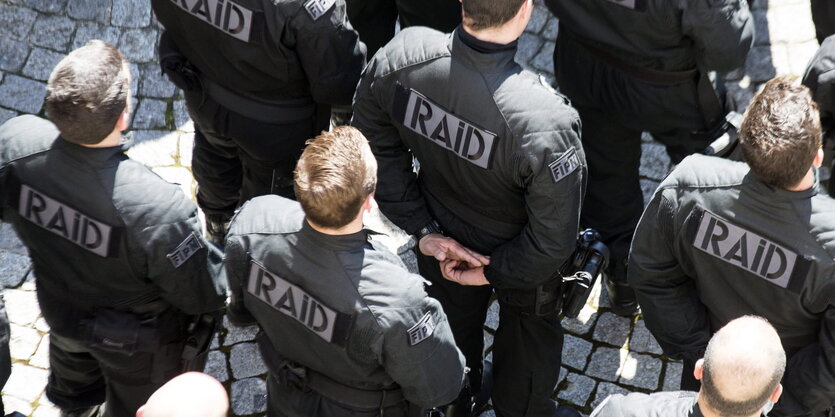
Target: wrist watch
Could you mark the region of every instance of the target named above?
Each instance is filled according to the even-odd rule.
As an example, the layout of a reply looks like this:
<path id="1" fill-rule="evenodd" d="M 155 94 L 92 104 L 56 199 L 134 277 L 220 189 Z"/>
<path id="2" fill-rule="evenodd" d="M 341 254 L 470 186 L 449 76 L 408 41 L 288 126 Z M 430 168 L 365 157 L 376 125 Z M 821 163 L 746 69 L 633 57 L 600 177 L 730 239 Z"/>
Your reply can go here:
<path id="1" fill-rule="evenodd" d="M 416 237 L 418 242 L 425 236 L 429 234 L 436 233 L 442 234 L 442 230 L 441 230 L 440 226 L 436 220 L 432 220 L 431 222 L 427 224 L 422 228 L 418 231 Z"/>

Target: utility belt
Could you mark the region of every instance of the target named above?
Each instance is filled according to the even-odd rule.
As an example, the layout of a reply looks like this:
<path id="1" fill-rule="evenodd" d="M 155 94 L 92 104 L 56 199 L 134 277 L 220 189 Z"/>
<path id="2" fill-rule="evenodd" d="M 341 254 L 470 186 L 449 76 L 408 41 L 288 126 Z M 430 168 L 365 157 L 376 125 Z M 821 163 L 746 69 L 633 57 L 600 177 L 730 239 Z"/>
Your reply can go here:
<path id="1" fill-rule="evenodd" d="M 692 80 L 696 82 L 698 101 L 704 125 L 707 129 L 689 132 L 691 139 L 697 143 L 710 144 L 704 152 L 709 155 L 726 156 L 731 153 L 736 142 L 736 131 L 742 116 L 734 111 L 726 112 L 724 104 L 714 89 L 707 72 L 696 68 L 682 71 L 663 71 L 640 67 L 631 64 L 614 55 L 590 41 L 561 25 L 560 30 L 560 35 L 565 36 L 605 63 L 638 80 L 657 85 L 673 85 Z"/>
<path id="2" fill-rule="evenodd" d="M 345 407 L 358 411 L 381 411 L 386 408 L 399 405 L 407 406 L 407 402 L 400 388 L 396 386 L 391 389 L 370 390 L 353 387 L 337 381 L 324 374 L 285 358 L 277 352 L 266 334 L 262 332 L 258 336 L 256 340 L 265 363 L 270 372 L 284 384 L 291 384 L 301 389 L 309 389 Z"/>
<path id="3" fill-rule="evenodd" d="M 496 292 L 502 308 L 507 308 L 524 316 L 534 316 L 541 317 L 561 313 L 566 317 L 575 318 L 587 301 L 592 288 L 599 274 L 606 267 L 609 257 L 609 250 L 600 240 L 599 234 L 592 229 L 587 229 L 579 233 L 576 251 L 555 276 L 533 290 L 503 290 Z"/>
<path id="4" fill-rule="evenodd" d="M 159 50 L 161 71 L 178 87 L 187 92 L 202 92 L 204 100 L 207 97 L 227 109 L 246 117 L 260 122 L 272 124 L 288 124 L 310 119 L 317 115 L 317 106 L 310 96 L 297 99 L 265 99 L 246 96 L 229 89 L 201 74 L 199 70 L 179 51 L 169 36 L 165 32 L 160 40 Z"/>

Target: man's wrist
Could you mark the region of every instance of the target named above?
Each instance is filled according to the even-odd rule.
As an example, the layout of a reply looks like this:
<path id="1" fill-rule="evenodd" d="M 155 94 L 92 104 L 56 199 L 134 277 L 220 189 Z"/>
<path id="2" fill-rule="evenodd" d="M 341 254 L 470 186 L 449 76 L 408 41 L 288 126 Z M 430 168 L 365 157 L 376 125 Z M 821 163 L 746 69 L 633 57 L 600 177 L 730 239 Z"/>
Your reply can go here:
<path id="1" fill-rule="evenodd" d="M 433 219 L 432 221 L 428 223 L 418 231 L 416 235 L 416 239 L 418 242 L 424 237 L 430 234 L 436 233 L 441 234 L 443 233 L 437 221 Z"/>

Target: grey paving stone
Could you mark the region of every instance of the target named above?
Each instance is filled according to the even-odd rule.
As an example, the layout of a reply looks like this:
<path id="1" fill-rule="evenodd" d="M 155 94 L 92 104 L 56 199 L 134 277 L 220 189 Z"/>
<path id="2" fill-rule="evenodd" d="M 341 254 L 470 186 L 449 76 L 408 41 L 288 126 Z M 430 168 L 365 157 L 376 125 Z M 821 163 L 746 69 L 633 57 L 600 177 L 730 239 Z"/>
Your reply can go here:
<path id="1" fill-rule="evenodd" d="M 215 350 L 209 352 L 206 365 L 203 372 L 212 376 L 220 382 L 226 382 L 229 378 L 226 356 L 223 352 Z"/>
<path id="2" fill-rule="evenodd" d="M 516 56 L 517 61 L 523 64 L 527 64 L 540 50 L 542 42 L 538 36 L 525 33 L 519 38 Z"/>
<path id="3" fill-rule="evenodd" d="M 37 300 L 35 292 L 18 289 L 5 289 L 3 295 L 10 322 L 18 325 L 25 326 L 33 324 L 40 314 L 39 306 Z"/>
<path id="4" fill-rule="evenodd" d="M 17 234 L 10 223 L 0 223 L 0 250 L 8 251 L 20 255 L 28 255 L 29 253 L 21 241 L 17 238 Z"/>
<path id="5" fill-rule="evenodd" d="M 104 26 L 95 22 L 83 22 L 78 27 L 73 42 L 72 48 L 76 49 L 83 46 L 88 42 L 95 39 L 101 40 L 111 45 L 118 46 L 119 37 L 120 33 L 119 29 L 109 26 Z"/>
<path id="6" fill-rule="evenodd" d="M 586 375 L 612 382 L 618 381 L 618 373 L 622 361 L 621 357 L 625 358 L 627 351 L 614 348 L 602 347 L 598 347 L 591 356 L 585 373 Z"/>
<path id="7" fill-rule="evenodd" d="M 485 322 L 486 326 L 494 330 L 496 330 L 498 326 L 499 322 L 499 314 L 500 308 L 499 304 L 497 300 L 496 300 L 491 303 L 488 309 Z"/>
<path id="8" fill-rule="evenodd" d="M 191 120 L 187 109 L 185 100 L 181 99 L 173 101 L 174 117 L 175 126 L 178 130 L 182 130 L 188 132 L 193 132 L 194 128 L 192 123 L 189 123 Z M 179 95 L 179 90 L 176 90 L 178 93 Z M 190 125 L 192 126 L 185 126 Z"/>
<path id="9" fill-rule="evenodd" d="M 231 386 L 231 395 L 232 411 L 237 415 L 248 415 L 256 413 L 262 413 L 266 411 L 266 385 L 265 381 L 259 378 L 248 378 L 239 381 L 233 382 Z"/>
<path id="10" fill-rule="evenodd" d="M 620 373 L 619 383 L 625 384 L 654 391 L 658 388 L 659 380 L 663 365 L 662 361 L 652 356 L 630 352 L 627 356 Z"/>
<path id="11" fill-rule="evenodd" d="M 168 109 L 168 103 L 164 101 L 149 98 L 145 98 L 140 100 L 134 115 L 133 121 L 131 125 L 133 129 L 167 129 L 166 116 Z"/>
<path id="12" fill-rule="evenodd" d="M 574 405 L 581 407 L 585 405 L 594 389 L 595 389 L 596 381 L 586 376 L 574 373 L 569 373 L 566 378 L 567 382 L 567 386 L 556 394 L 558 398 L 569 402 Z"/>
<path id="13" fill-rule="evenodd" d="M 45 403 L 46 398 L 45 394 L 40 401 L 38 406 L 32 414 L 32 417 L 59 417 L 61 413 L 60 414 L 60 409 L 53 405 Z"/>
<path id="14" fill-rule="evenodd" d="M 807 23 L 811 20 L 811 9 L 807 2 L 797 2 L 792 4 L 770 5 L 767 13 L 767 17 L 769 24 L 769 31 L 771 38 L 774 42 L 796 43 L 806 41 L 815 38 L 815 31 L 814 26 Z"/>
<path id="15" fill-rule="evenodd" d="M 774 77 L 776 73 L 772 59 L 770 46 L 753 46 L 749 52 L 745 67 L 745 71 L 752 82 L 764 82 Z"/>
<path id="16" fill-rule="evenodd" d="M 223 325 L 227 332 L 223 340 L 223 346 L 230 346 L 237 343 L 244 342 L 254 341 L 259 329 L 257 325 L 253 326 L 239 327 L 231 324 L 226 316 L 224 316 Z"/>
<path id="17" fill-rule="evenodd" d="M 38 331 L 30 327 L 17 325 L 11 322 L 10 327 L 11 332 L 10 347 L 10 351 L 12 359 L 15 360 L 27 361 L 36 352 L 42 336 Z"/>
<path id="18" fill-rule="evenodd" d="M 49 13 L 58 13 L 62 11 L 66 5 L 67 0 L 27 0 L 26 5 L 31 7 L 39 11 Z"/>
<path id="19" fill-rule="evenodd" d="M 49 325 L 48 325 L 43 317 L 39 317 L 35 322 L 34 327 L 37 330 L 43 333 L 48 333 L 50 329 Z"/>
<path id="20" fill-rule="evenodd" d="M 591 342 L 582 339 L 569 334 L 566 334 L 564 340 L 562 358 L 563 365 L 573 368 L 581 372 L 585 367 L 593 346 Z"/>
<path id="21" fill-rule="evenodd" d="M 655 180 L 661 180 L 666 177 L 670 166 L 670 159 L 664 146 L 658 143 L 642 143 L 641 165 L 639 172 L 642 177 Z"/>
<path id="22" fill-rule="evenodd" d="M 591 408 L 595 408 L 607 398 L 611 395 L 616 394 L 626 394 L 630 393 L 630 390 L 615 384 L 607 382 L 600 382 L 597 387 L 594 398 L 591 404 Z"/>
<path id="23" fill-rule="evenodd" d="M 808 63 L 817 51 L 819 46 L 816 40 L 811 39 L 805 42 L 797 44 L 793 44 L 789 51 L 789 59 L 788 61 L 790 66 L 791 74 L 802 76 L 805 72 L 806 67 Z"/>
<path id="24" fill-rule="evenodd" d="M 588 333 L 594 325 L 597 319 L 598 315 L 597 311 L 592 307 L 588 305 L 585 305 L 576 318 L 563 318 L 561 322 L 563 329 L 571 333 L 579 335 L 584 335 Z"/>
<path id="25" fill-rule="evenodd" d="M 162 74 L 159 66 L 156 62 L 150 64 L 146 64 L 141 67 L 142 75 L 142 79 L 140 83 L 139 92 L 140 96 L 160 98 L 170 98 L 175 94 L 176 88 L 173 83 L 170 82 L 167 77 Z"/>
<path id="26" fill-rule="evenodd" d="M 537 4 L 531 16 L 531 18 L 525 30 L 525 31 L 533 34 L 537 34 L 541 31 L 548 19 L 552 16 L 548 9 L 540 4 Z"/>
<path id="27" fill-rule="evenodd" d="M 555 41 L 558 35 L 559 25 L 558 19 L 552 17 L 546 24 L 541 34 L 542 38 L 546 40 Z M 553 54 L 553 47 L 550 53 Z"/>
<path id="28" fill-rule="evenodd" d="M 76 25 L 75 21 L 65 16 L 51 15 L 40 15 L 34 25 L 30 40 L 35 45 L 44 47 L 60 51 L 66 51 L 72 38 Z"/>
<path id="29" fill-rule="evenodd" d="M 3 34 L 0 34 L 0 50 L 4 51 L 0 55 L 0 69 L 11 72 L 19 71 L 23 66 L 29 53 L 30 49 L 27 43 L 16 40 Z M 0 15 L 0 20 L 2 20 L 2 15 Z M 2 9 L 0 9 L 0 13 L 2 13 Z"/>
<path id="30" fill-rule="evenodd" d="M 39 398 L 46 384 L 48 376 L 48 371 L 20 363 L 14 363 L 12 366 L 12 372 L 10 377 L 3 389 L 4 394 L 13 396 L 31 403 Z M 4 403 L 7 398 L 3 397 Z"/>
<path id="31" fill-rule="evenodd" d="M 25 280 L 26 276 L 31 268 L 31 262 L 28 256 L 18 254 L 4 251 L 0 251 L 0 285 L 6 288 L 15 287 L 19 285 Z"/>
<path id="32" fill-rule="evenodd" d="M 662 389 L 664 391 L 675 391 L 680 389 L 681 385 L 681 381 L 683 366 L 681 362 L 670 361 L 665 364 L 665 372 L 663 384 Z"/>
<path id="33" fill-rule="evenodd" d="M 629 344 L 629 349 L 632 351 L 644 353 L 650 353 L 659 355 L 663 354 L 663 351 L 654 337 L 646 327 L 644 320 L 638 320 L 636 323 L 632 332 Z"/>
<path id="34" fill-rule="evenodd" d="M 601 314 L 594 331 L 593 339 L 597 341 L 602 342 L 619 347 L 623 346 L 629 336 L 631 324 L 630 319 L 613 314 L 609 312 L 605 312 Z"/>
<path id="35" fill-rule="evenodd" d="M 0 2 L 0 27 L 2 27 L 4 35 L 14 38 L 22 40 L 29 34 L 38 15 L 38 13 L 30 9 L 7 4 Z"/>
<path id="36" fill-rule="evenodd" d="M 156 49 L 157 31 L 154 29 L 128 29 L 124 31 L 120 37 L 119 46 L 120 50 L 128 60 L 138 63 L 149 62 L 155 58 L 156 54 Z"/>
<path id="37" fill-rule="evenodd" d="M 193 146 L 194 142 L 193 141 L 194 136 L 190 133 L 186 133 L 178 135 L 178 165 L 189 168 L 192 166 Z"/>
<path id="38" fill-rule="evenodd" d="M 47 81 L 53 69 L 58 63 L 62 59 L 64 58 L 65 54 L 51 51 L 46 49 L 38 48 L 34 48 L 29 56 L 25 66 L 22 71 L 23 75 L 38 80 Z"/>
<path id="39" fill-rule="evenodd" d="M 771 39 L 768 20 L 766 11 L 762 10 L 753 10 L 751 14 L 754 19 L 755 27 L 755 38 L 754 45 L 768 45 L 771 43 Z"/>
<path id="40" fill-rule="evenodd" d="M 554 73 L 554 68 L 553 55 L 555 44 L 555 42 L 547 41 L 540 49 L 540 50 L 531 62 L 532 66 L 542 71 L 549 73 Z"/>
<path id="41" fill-rule="evenodd" d="M 266 366 L 263 362 L 262 358 L 255 343 L 240 343 L 232 347 L 230 351 L 230 357 L 229 362 L 234 379 L 240 379 L 257 376 L 267 372 Z"/>
<path id="42" fill-rule="evenodd" d="M 90 20 L 95 20 L 102 23 L 106 22 L 111 6 L 111 0 L 69 0 L 67 10 L 69 16 L 77 19 Z"/>
<path id="43" fill-rule="evenodd" d="M 149 26 L 151 19 L 151 2 L 147 1 L 121 0 L 113 0 L 111 12 L 111 22 L 114 26 L 129 27 L 135 28 Z"/>
<path id="44" fill-rule="evenodd" d="M 648 204 L 659 185 L 661 181 L 646 179 L 641 179 L 640 184 L 642 192 L 644 199 L 644 207 Z"/>
<path id="45" fill-rule="evenodd" d="M 127 155 L 136 160 L 148 166 L 154 167 L 175 165 L 174 151 L 176 153 L 177 139 L 177 134 L 166 130 L 137 130 L 133 135 L 134 145 L 128 150 Z"/>
<path id="46" fill-rule="evenodd" d="M 8 120 L 18 115 L 18 113 L 12 110 L 1 108 L 0 109 L 0 124 L 4 123 Z"/>
<path id="47" fill-rule="evenodd" d="M 220 337 L 218 333 L 215 333 L 213 337 L 210 345 L 210 349 L 217 349 L 220 347 L 219 338 Z"/>
<path id="48" fill-rule="evenodd" d="M 3 81 L 0 85 L 0 106 L 6 107 L 26 113 L 38 113 L 42 107 L 44 95 L 46 90 L 46 84 L 36 81 L 10 74 L 5 76 Z"/>
<path id="49" fill-rule="evenodd" d="M 558 380 L 558 384 L 562 382 L 565 378 L 569 372 L 566 368 L 562 367 L 560 369 Z"/>
<path id="50" fill-rule="evenodd" d="M 166 181 L 170 183 L 179 185 L 185 196 L 193 199 L 194 193 L 193 189 L 194 183 L 193 177 L 188 168 L 172 166 L 170 167 L 156 167 L 152 168 L 153 172 L 154 172 Z"/>
<path id="51" fill-rule="evenodd" d="M 39 344 L 36 351 L 29 361 L 29 364 L 36 367 L 44 369 L 49 369 L 49 339 L 48 335 L 43 335 Z"/>

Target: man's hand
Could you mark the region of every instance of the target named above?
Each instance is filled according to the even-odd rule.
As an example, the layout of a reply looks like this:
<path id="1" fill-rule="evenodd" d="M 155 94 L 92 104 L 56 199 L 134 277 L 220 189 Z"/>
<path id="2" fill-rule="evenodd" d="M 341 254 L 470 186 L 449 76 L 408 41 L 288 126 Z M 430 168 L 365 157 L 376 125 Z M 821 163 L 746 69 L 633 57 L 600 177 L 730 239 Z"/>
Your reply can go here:
<path id="1" fill-rule="evenodd" d="M 490 285 L 484 274 L 484 267 L 480 266 L 476 267 L 458 260 L 448 260 L 441 262 L 441 270 L 445 279 L 455 282 L 461 285 L 472 286 Z"/>
<path id="2" fill-rule="evenodd" d="M 427 256 L 432 256 L 440 262 L 451 260 L 461 261 L 467 264 L 471 267 L 481 267 L 489 264 L 489 258 L 465 247 L 455 240 L 449 237 L 446 237 L 438 233 L 431 233 L 419 239 L 418 246 L 421 253 Z"/>

